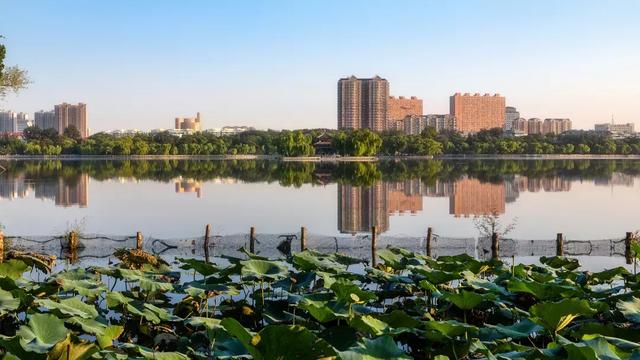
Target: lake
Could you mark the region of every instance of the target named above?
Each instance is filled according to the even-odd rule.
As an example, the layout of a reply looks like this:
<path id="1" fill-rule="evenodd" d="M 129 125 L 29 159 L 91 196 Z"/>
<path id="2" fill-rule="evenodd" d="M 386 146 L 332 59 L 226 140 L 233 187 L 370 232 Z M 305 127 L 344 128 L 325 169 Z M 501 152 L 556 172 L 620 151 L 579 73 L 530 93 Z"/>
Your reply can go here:
<path id="1" fill-rule="evenodd" d="M 619 237 L 640 227 L 636 209 L 640 196 L 640 160 L 462 160 L 390 161 L 375 163 L 286 163 L 271 161 L 159 161 L 14 161 L 1 163 L 7 170 L 0 175 L 0 220 L 7 234 L 34 235 L 60 234 L 76 224 L 89 233 L 112 234 L 131 234 L 137 231 L 160 237 L 183 237 L 201 233 L 205 224 L 212 224 L 215 234 L 246 233 L 251 226 L 264 233 L 283 233 L 296 231 L 303 225 L 312 233 L 327 235 L 368 233 L 374 224 L 382 234 L 393 236 L 424 236 L 428 226 L 444 237 L 478 237 L 474 218 L 496 212 L 504 223 L 516 222 L 510 237 L 525 239 L 551 239 L 560 231 L 569 239 L 594 239 Z"/>

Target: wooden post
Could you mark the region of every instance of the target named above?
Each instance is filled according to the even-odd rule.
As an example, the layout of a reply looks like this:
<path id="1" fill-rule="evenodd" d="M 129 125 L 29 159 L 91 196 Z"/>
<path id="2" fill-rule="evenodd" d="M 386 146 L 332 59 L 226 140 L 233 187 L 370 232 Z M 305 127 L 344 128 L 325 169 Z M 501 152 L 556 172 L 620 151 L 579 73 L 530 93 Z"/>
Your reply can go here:
<path id="1" fill-rule="evenodd" d="M 69 250 L 68 258 L 72 264 L 77 260 L 78 238 L 77 234 L 75 231 L 71 231 L 68 236 L 68 252 Z"/>
<path id="2" fill-rule="evenodd" d="M 4 260 L 4 235 L 1 229 L 0 232 L 0 262 L 1 264 Z"/>
<path id="3" fill-rule="evenodd" d="M 633 242 L 633 233 L 631 232 L 627 232 L 625 238 L 625 256 L 626 264 L 632 264 L 633 260 L 633 256 L 631 248 L 632 240 Z"/>
<path id="4" fill-rule="evenodd" d="M 250 253 L 255 253 L 255 227 L 251 227 L 250 230 L 250 249 Z"/>
<path id="5" fill-rule="evenodd" d="M 372 267 L 374 267 L 377 265 L 376 252 L 377 232 L 376 226 L 372 226 L 371 233 L 371 249 Z"/>
<path id="6" fill-rule="evenodd" d="M 143 238 L 141 232 L 137 232 L 136 235 L 136 249 L 138 250 L 142 250 L 143 246 Z"/>
<path id="7" fill-rule="evenodd" d="M 564 238 L 562 233 L 557 233 L 556 242 L 556 255 L 559 256 L 564 256 Z"/>
<path id="8" fill-rule="evenodd" d="M 74 231 L 73 231 L 69 233 L 68 243 L 69 242 L 67 246 L 69 247 L 69 252 L 73 252 L 77 250 L 78 248 L 78 234 Z"/>
<path id="9" fill-rule="evenodd" d="M 431 257 L 431 251 L 432 233 L 432 228 L 430 227 L 429 226 L 427 231 L 426 246 L 426 255 L 429 257 Z"/>
<path id="10" fill-rule="evenodd" d="M 305 227 L 301 227 L 300 234 L 300 251 L 305 251 L 306 249 L 306 229 Z"/>
<path id="11" fill-rule="evenodd" d="M 207 224 L 205 228 L 204 244 L 202 245 L 204 246 L 205 262 L 208 263 L 209 261 L 209 243 L 211 231 L 211 225 Z"/>
<path id="12" fill-rule="evenodd" d="M 499 238 L 498 234 L 494 232 L 491 237 L 491 244 L 492 258 L 498 258 L 499 256 Z"/>

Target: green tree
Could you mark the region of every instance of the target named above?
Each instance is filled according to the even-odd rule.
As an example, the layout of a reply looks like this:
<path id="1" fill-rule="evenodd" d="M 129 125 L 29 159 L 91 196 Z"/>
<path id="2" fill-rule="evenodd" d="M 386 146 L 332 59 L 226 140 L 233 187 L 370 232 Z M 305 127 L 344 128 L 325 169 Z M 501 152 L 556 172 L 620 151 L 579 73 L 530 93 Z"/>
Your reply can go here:
<path id="1" fill-rule="evenodd" d="M 74 125 L 71 125 L 66 128 L 65 128 L 63 132 L 63 136 L 69 138 L 78 142 L 82 140 L 82 136 L 80 132 Z"/>
<path id="2" fill-rule="evenodd" d="M 315 151 L 312 142 L 311 136 L 305 134 L 301 131 L 284 131 L 279 134 L 277 148 L 279 153 L 284 156 L 308 156 L 313 155 Z"/>
<path id="3" fill-rule="evenodd" d="M 16 93 L 25 88 L 30 82 L 27 72 L 15 66 L 7 67 L 4 62 L 6 55 L 6 47 L 4 44 L 0 44 L 0 99 L 5 97 L 10 92 Z M 4 37 L 0 36 L 0 40 Z"/>

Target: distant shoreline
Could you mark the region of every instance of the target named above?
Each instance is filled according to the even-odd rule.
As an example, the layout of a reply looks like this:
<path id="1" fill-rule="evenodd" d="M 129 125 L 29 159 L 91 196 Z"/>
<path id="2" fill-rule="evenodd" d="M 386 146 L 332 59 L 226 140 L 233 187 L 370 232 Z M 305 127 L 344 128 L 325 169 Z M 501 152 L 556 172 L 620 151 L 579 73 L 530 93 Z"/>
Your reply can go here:
<path id="1" fill-rule="evenodd" d="M 284 157 L 277 155 L 132 155 L 128 156 L 118 155 L 0 155 L 0 160 L 10 161 L 29 160 L 57 160 L 62 161 L 105 160 L 216 160 L 220 161 L 227 160 L 259 160 L 293 162 L 374 162 L 382 160 L 496 160 L 621 160 L 640 160 L 640 155 L 619 155 L 573 154 L 569 155 L 561 154 L 546 154 L 542 155 L 526 154 L 507 155 L 493 154 L 476 154 L 458 155 L 449 154 L 436 156 L 416 156 L 412 155 L 402 156 L 383 156 L 363 157 L 341 156 Z"/>

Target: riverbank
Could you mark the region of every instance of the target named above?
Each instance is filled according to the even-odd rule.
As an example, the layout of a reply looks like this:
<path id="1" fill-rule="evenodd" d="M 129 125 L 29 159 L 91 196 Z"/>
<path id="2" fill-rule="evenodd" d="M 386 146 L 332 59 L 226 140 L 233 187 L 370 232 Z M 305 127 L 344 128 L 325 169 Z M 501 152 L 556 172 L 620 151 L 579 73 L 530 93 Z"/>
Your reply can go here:
<path id="1" fill-rule="evenodd" d="M 640 160 L 640 155 L 625 155 L 561 154 L 518 154 L 512 155 L 490 154 L 449 154 L 436 156 L 417 156 L 413 155 L 360 157 L 344 156 L 321 156 L 299 157 L 283 157 L 279 155 L 126 155 L 8 155 L 1 155 L 0 160 L 8 161 L 37 160 L 82 161 L 123 160 L 249 160 L 259 160 L 293 162 L 373 162 L 383 160 L 430 160 L 434 159 L 443 160 L 542 160 L 619 160 Z"/>

